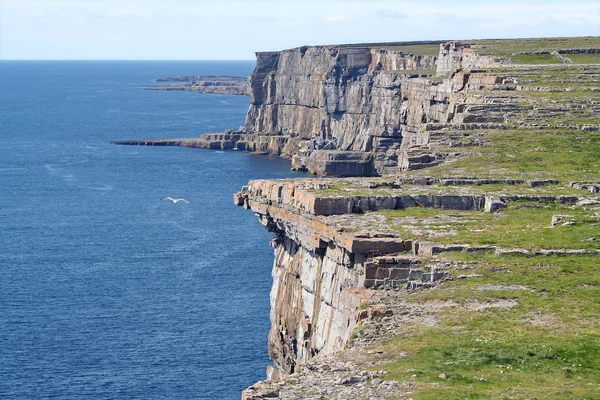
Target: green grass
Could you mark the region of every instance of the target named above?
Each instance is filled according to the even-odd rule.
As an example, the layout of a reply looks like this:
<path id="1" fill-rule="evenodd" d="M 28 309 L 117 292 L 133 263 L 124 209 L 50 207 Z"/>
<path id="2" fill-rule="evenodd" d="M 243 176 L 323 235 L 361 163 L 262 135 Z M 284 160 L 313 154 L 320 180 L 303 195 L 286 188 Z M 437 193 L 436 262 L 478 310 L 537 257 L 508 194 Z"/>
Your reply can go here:
<path id="1" fill-rule="evenodd" d="M 545 122 L 553 125 L 560 124 L 578 124 L 583 125 L 587 124 L 596 125 L 600 125 L 600 114 L 595 114 L 597 115 L 592 114 L 587 116 L 575 115 L 572 113 L 566 115 L 549 119 Z"/>
<path id="2" fill-rule="evenodd" d="M 537 86 L 548 87 L 558 89 L 564 89 L 568 87 L 572 90 L 578 90 L 586 92 L 589 98 L 598 97 L 589 92 L 589 87 L 597 86 L 597 75 L 600 71 L 597 66 L 587 66 L 568 64 L 563 64 L 559 65 L 550 65 L 539 67 L 533 66 L 531 70 L 527 71 L 523 71 L 517 74 L 520 83 L 527 86 Z M 542 56 L 528 56 L 534 58 Z M 596 77 L 592 74 L 595 73 Z"/>
<path id="3" fill-rule="evenodd" d="M 513 53 L 531 51 L 550 51 L 562 49 L 587 48 L 596 48 L 600 47 L 600 37 L 558 37 L 556 38 L 532 38 L 516 39 L 494 40 L 488 40 L 466 41 L 476 48 L 479 53 L 486 55 L 505 57 L 511 57 Z"/>
<path id="4" fill-rule="evenodd" d="M 558 58 L 551 54 L 521 54 L 519 55 L 511 56 L 511 61 L 516 64 L 563 64 Z"/>
<path id="5" fill-rule="evenodd" d="M 436 73 L 436 69 L 417 69 L 415 70 L 393 70 L 385 71 L 387 73 L 412 74 L 428 74 L 432 75 Z"/>
<path id="6" fill-rule="evenodd" d="M 382 46 L 376 48 L 381 48 L 393 51 L 397 51 L 416 55 L 437 56 L 439 55 L 440 45 L 438 44 L 424 44 L 422 45 L 412 45 L 390 46 Z"/>
<path id="7" fill-rule="evenodd" d="M 477 154 L 422 171 L 428 175 L 437 176 L 465 175 L 474 176 L 485 176 L 492 174 L 499 176 L 518 176 L 526 178 L 538 177 L 541 171 L 545 177 L 561 179 L 565 181 L 579 179 L 594 179 L 600 167 L 600 132 L 587 132 L 556 130 L 537 130 L 518 129 L 505 132 L 489 133 L 486 137 L 492 145 L 476 148 Z M 473 148 L 465 147 L 462 151 L 473 152 Z"/>
<path id="8" fill-rule="evenodd" d="M 386 217 L 387 224 L 393 229 L 401 233 L 403 238 L 430 240 L 443 244 L 466 243 L 473 245 L 491 245 L 509 248 L 522 248 L 530 250 L 541 249 L 579 249 L 594 250 L 600 247 L 600 218 L 594 216 L 594 211 L 555 203 L 541 204 L 551 208 L 520 208 L 521 202 L 509 203 L 508 207 L 500 213 L 485 213 L 477 211 L 442 210 L 438 209 L 414 208 L 395 210 L 383 210 L 376 213 Z M 576 224 L 572 226 L 559 225 L 551 227 L 552 215 L 571 215 Z M 427 233 L 414 233 L 423 231 L 443 234 L 439 236 L 429 237 Z M 443 235 L 452 230 L 455 235 Z M 409 224 L 405 217 L 413 217 Z M 594 237 L 599 240 L 593 241 L 585 241 Z"/>
<path id="9" fill-rule="evenodd" d="M 553 101 L 569 101 L 567 102 L 578 100 L 578 101 L 585 100 L 589 100 L 594 97 L 594 94 L 588 90 L 585 90 L 585 88 L 577 88 L 573 91 L 546 91 L 528 92 L 526 96 L 536 99 L 548 100 Z"/>
<path id="10" fill-rule="evenodd" d="M 412 396 L 415 400 L 438 399 L 600 399 L 600 331 L 598 314 L 600 310 L 600 259 L 590 256 L 571 258 L 558 256 L 535 259 L 520 257 L 501 258 L 490 255 L 456 254 L 452 259 L 474 266 L 470 273 L 480 273 L 482 277 L 448 282 L 434 290 L 411 294 L 405 297 L 406 302 L 420 304 L 434 300 L 452 300 L 456 305 L 441 312 L 439 325 L 429 326 L 406 323 L 396 337 L 381 344 L 380 348 L 397 356 L 395 361 L 383 366 L 389 373 L 387 379 L 413 382 L 417 388 Z M 514 307 L 473 310 L 468 307 L 475 299 L 481 303 L 495 301 L 499 299 L 510 299 L 516 302 Z M 505 272 L 491 272 L 491 267 L 507 267 Z M 442 373 L 446 375 L 446 380 L 437 377 Z"/>
<path id="11" fill-rule="evenodd" d="M 592 54 L 565 54 L 565 57 L 567 57 L 571 59 L 574 63 L 581 64 L 600 64 L 600 53 L 594 53 Z"/>
<path id="12" fill-rule="evenodd" d="M 355 328 L 349 340 L 350 343 L 353 343 L 358 337 L 361 333 L 361 332 L 365 330 L 365 328 L 364 326 L 360 326 Z"/>

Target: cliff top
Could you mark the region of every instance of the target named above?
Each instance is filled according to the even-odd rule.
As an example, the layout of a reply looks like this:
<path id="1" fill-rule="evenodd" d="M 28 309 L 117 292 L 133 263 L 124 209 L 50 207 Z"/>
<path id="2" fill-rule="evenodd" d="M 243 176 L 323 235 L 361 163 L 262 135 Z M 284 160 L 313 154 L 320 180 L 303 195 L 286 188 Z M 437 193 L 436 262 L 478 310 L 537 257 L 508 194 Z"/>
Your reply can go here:
<path id="1" fill-rule="evenodd" d="M 566 49 L 600 49 L 600 37 L 596 36 L 587 37 L 558 37 L 536 38 L 492 39 L 481 39 L 477 40 L 469 39 L 455 41 L 470 46 L 479 53 L 483 55 L 512 59 L 516 63 L 536 61 L 534 58 L 518 57 L 530 53 L 549 53 Z M 408 41 L 365 43 L 326 45 L 309 45 L 283 50 L 286 51 L 309 47 L 322 48 L 362 48 L 383 49 L 417 55 L 435 56 L 439 55 L 440 45 L 451 40 L 431 40 L 427 41 Z M 259 52 L 263 53 L 278 53 L 276 52 Z M 538 62 L 544 60 L 537 57 Z"/>

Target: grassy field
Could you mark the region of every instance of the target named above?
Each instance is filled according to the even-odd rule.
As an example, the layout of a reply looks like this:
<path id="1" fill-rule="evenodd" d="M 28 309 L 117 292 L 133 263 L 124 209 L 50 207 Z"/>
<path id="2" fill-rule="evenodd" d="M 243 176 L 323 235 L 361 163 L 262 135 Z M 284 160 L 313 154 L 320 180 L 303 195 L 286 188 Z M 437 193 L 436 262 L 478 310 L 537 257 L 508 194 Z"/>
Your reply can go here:
<path id="1" fill-rule="evenodd" d="M 521 54 L 515 55 L 510 57 L 511 62 L 518 64 L 562 64 L 562 61 L 555 56 L 551 54 L 535 54 L 537 55 L 529 54 Z"/>
<path id="2" fill-rule="evenodd" d="M 600 217 L 595 215 L 595 211 L 582 207 L 553 203 L 531 203 L 509 202 L 507 208 L 500 213 L 486 213 L 479 211 L 444 210 L 427 208 L 412 208 L 379 211 L 375 214 L 384 216 L 387 225 L 401 234 L 402 238 L 434 241 L 441 244 L 467 243 L 473 245 L 490 245 L 508 248 L 520 248 L 529 250 L 544 249 L 581 249 L 592 251 L 600 247 Z M 574 225 L 563 225 L 551 226 L 553 215 L 569 215 L 564 221 L 572 221 Z M 514 193 L 519 191 L 513 188 Z"/>
<path id="3" fill-rule="evenodd" d="M 438 44 L 424 44 L 422 45 L 414 45 L 392 46 L 383 46 L 377 48 L 381 48 L 393 51 L 398 51 L 412 54 L 417 55 L 438 56 L 440 47 Z"/>
<path id="4" fill-rule="evenodd" d="M 553 178 L 565 181 L 580 179 L 597 179 L 597 174 L 600 168 L 600 132 L 582 132 L 559 130 L 538 130 L 516 129 L 510 131 L 486 134 L 486 139 L 490 141 L 490 145 L 476 148 L 468 147 L 459 148 L 461 152 L 472 153 L 476 149 L 476 153 L 453 162 L 430 168 L 425 171 L 415 171 L 420 174 L 435 176 L 450 176 L 454 175 L 519 177 L 529 179 L 542 175 L 548 178 Z"/>
<path id="5" fill-rule="evenodd" d="M 567 57 L 571 59 L 574 63 L 585 64 L 600 64 L 600 53 L 595 53 L 593 54 L 570 54 L 564 55 Z"/>
<path id="6" fill-rule="evenodd" d="M 515 39 L 491 40 L 463 41 L 476 47 L 478 52 L 482 54 L 500 57 L 509 57 L 518 52 L 547 51 L 551 51 L 563 49 L 594 48 L 600 48 L 600 37 L 563 37 L 561 38 L 533 38 Z"/>
<path id="7" fill-rule="evenodd" d="M 410 396 L 416 400 L 448 399 L 600 399 L 600 336 L 598 310 L 600 302 L 600 258 L 590 256 L 567 257 L 551 256 L 540 258 L 510 257 L 502 258 L 491 255 L 457 254 L 451 258 L 472 268 L 468 272 L 479 277 L 449 282 L 433 290 L 407 295 L 405 303 L 447 305 L 439 315 L 439 322 L 433 326 L 424 326 L 418 323 L 406 323 L 397 337 L 381 344 L 378 348 L 398 355 L 396 361 L 383 366 L 389 373 L 387 379 L 412 382 L 417 390 Z"/>

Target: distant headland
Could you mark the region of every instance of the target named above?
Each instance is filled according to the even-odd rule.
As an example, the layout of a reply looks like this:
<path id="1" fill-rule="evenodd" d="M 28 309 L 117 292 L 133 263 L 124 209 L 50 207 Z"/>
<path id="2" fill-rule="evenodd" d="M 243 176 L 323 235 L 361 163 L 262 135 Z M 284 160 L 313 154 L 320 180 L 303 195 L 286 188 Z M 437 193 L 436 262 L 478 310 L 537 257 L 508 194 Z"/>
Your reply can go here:
<path id="1" fill-rule="evenodd" d="M 170 76 L 157 79 L 161 84 L 146 86 L 141 87 L 145 90 L 166 91 L 196 91 L 204 93 L 239 95 L 249 95 L 248 81 L 246 77 L 230 76 Z"/>

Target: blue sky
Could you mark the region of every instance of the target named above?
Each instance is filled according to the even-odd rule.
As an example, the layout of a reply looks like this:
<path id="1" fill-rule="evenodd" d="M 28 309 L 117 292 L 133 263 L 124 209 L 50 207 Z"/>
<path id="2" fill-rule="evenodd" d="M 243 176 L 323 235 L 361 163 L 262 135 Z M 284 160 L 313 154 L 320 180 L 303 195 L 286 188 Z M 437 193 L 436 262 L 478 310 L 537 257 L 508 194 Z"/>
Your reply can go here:
<path id="1" fill-rule="evenodd" d="M 0 0 L 0 59 L 160 59 L 169 60 L 190 59 L 221 60 L 254 59 L 254 51 L 278 50 L 309 44 L 327 44 L 415 40 L 600 35 L 600 0 L 542 1 L 480 1 L 344 0 L 309 0 L 297 1 L 273 0 Z"/>

